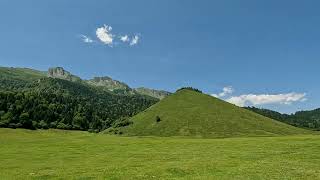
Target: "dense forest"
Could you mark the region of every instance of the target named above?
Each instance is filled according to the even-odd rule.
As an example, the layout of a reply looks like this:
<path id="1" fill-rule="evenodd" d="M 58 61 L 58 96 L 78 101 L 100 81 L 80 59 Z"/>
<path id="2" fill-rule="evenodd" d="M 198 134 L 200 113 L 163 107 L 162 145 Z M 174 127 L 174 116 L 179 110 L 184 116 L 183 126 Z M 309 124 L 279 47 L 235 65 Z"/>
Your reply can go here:
<path id="1" fill-rule="evenodd" d="M 293 114 L 282 114 L 278 112 L 266 109 L 262 109 L 254 107 L 246 107 L 246 109 L 247 109 L 262 115 L 285 123 L 298 127 L 306 128 L 316 130 L 320 130 L 320 109 L 317 109 L 309 111 L 299 111 Z"/>
<path id="2" fill-rule="evenodd" d="M 134 115 L 142 111 L 158 101 L 158 99 L 147 96 L 139 95 L 120 95 L 113 92 L 109 92 L 101 88 L 90 86 L 87 84 L 79 82 L 73 82 L 65 80 L 53 78 L 43 77 L 37 80 L 24 78 L 20 79 L 9 76 L 0 76 L 0 83 L 1 88 L 0 93 L 0 127 L 21 128 L 35 129 L 40 128 L 44 129 L 49 128 L 85 130 L 96 132 L 106 129 L 117 123 L 118 119 L 121 121 L 126 118 Z"/>

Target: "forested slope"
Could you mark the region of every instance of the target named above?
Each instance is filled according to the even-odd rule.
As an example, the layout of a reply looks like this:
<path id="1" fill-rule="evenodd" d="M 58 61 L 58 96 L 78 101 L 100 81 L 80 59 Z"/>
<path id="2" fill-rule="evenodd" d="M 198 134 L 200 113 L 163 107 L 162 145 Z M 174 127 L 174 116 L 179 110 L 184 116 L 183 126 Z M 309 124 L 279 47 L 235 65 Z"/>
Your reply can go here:
<path id="1" fill-rule="evenodd" d="M 0 82 L 1 86 L 0 95 L 0 127 L 23 128 L 33 129 L 38 128 L 48 128 L 71 129 L 95 131 L 100 131 L 109 127 L 118 120 L 132 116 L 147 108 L 158 101 L 158 99 L 142 95 L 121 95 L 110 92 L 98 87 L 93 87 L 82 81 L 76 82 L 55 78 L 46 77 L 45 73 L 28 69 L 12 68 L 0 68 Z"/>

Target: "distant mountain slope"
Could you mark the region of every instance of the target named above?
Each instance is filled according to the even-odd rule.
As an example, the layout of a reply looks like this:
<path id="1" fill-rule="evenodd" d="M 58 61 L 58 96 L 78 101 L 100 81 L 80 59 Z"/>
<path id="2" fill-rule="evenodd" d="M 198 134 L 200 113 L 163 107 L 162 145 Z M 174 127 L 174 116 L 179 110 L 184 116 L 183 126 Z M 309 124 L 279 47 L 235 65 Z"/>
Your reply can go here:
<path id="1" fill-rule="evenodd" d="M 153 97 L 160 99 L 162 99 L 166 97 L 172 93 L 165 91 L 161 90 L 157 90 L 141 87 L 139 88 L 133 89 L 136 91 L 141 94 L 147 95 Z"/>
<path id="2" fill-rule="evenodd" d="M 16 68 L 4 67 L 0 67 L 0 89 L 3 90 L 22 89 L 29 83 L 41 78 L 46 77 L 46 72 L 43 72 L 27 68 Z"/>
<path id="3" fill-rule="evenodd" d="M 253 107 L 247 107 L 245 108 L 254 112 L 273 119 L 289 124 L 290 124 L 297 127 L 308 128 L 315 130 L 320 130 L 320 109 L 318 109 L 307 111 L 299 111 L 293 114 L 284 114 L 274 111 L 266 109 L 262 109 Z"/>
<path id="4" fill-rule="evenodd" d="M 119 130 L 126 135 L 147 136 L 189 136 L 210 138 L 217 137 L 230 137 L 253 136 L 262 136 L 285 135 L 308 133 L 308 131 L 291 126 L 268 118 L 247 110 L 228 103 L 213 97 L 201 93 L 186 89 L 177 92 L 165 98 L 156 104 L 135 116 L 130 120 L 134 123 Z"/>
<path id="5" fill-rule="evenodd" d="M 117 94 L 89 84 L 61 68 L 52 70 L 49 78 L 46 73 L 29 69 L 17 68 L 0 68 L 0 127 L 25 128 L 31 129 L 40 128 L 79 129 L 78 130 L 100 131 L 109 127 L 118 120 L 124 118 L 132 116 L 151 106 L 159 100 L 149 96 L 137 94 L 128 95 L 126 94 Z"/>
<path id="6" fill-rule="evenodd" d="M 32 69 L 26 68 L 22 68 L 4 67 L 0 67 L 0 70 L 1 78 L 7 77 L 8 78 L 10 78 L 24 80 L 34 80 L 38 78 L 44 77 L 46 74 L 46 72 L 44 72 Z"/>

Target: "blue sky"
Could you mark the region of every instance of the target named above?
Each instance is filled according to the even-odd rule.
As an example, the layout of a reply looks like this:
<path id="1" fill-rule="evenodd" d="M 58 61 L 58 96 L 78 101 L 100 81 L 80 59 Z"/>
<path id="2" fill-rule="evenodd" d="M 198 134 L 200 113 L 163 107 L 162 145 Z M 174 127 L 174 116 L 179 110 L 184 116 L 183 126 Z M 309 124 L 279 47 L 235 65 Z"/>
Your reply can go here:
<path id="1" fill-rule="evenodd" d="M 260 1 L 248 0 L 217 1 L 209 0 L 163 0 L 159 1 L 153 0 L 95 0 L 91 1 L 41 0 L 24 1 L 10 0 L 0 0 L 0 28 L 1 32 L 0 47 L 0 66 L 28 67 L 43 70 L 53 66 L 61 66 L 75 74 L 85 78 L 107 75 L 127 83 L 133 87 L 141 86 L 172 91 L 182 86 L 191 86 L 196 87 L 209 94 L 220 94 L 223 88 L 233 89 L 219 98 L 244 102 L 249 105 L 255 103 L 256 106 L 269 108 L 284 112 L 292 112 L 303 109 L 311 109 L 320 107 L 320 87 L 317 79 L 320 75 L 319 67 L 320 37 L 320 2 L 315 0 L 298 1 L 294 0 L 264 0 Z M 112 35 L 112 44 L 97 35 L 98 28 L 105 28 L 104 25 L 113 28 L 108 33 Z M 118 38 L 128 34 L 129 42 L 123 42 Z M 93 43 L 85 43 L 82 35 L 90 38 Z M 135 44 L 129 45 L 135 36 L 139 37 Z"/>

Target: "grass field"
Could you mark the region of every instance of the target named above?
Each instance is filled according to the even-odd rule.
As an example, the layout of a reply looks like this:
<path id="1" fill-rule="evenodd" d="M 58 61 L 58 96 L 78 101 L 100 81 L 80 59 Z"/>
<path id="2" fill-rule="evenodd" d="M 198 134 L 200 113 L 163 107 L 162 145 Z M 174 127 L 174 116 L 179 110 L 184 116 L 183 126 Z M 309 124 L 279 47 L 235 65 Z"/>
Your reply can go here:
<path id="1" fill-rule="evenodd" d="M 35 131 L 16 129 L 0 129 L 0 179 L 98 179 L 200 179 L 320 179 L 320 136 L 312 135 L 277 137 L 237 138 L 215 139 L 200 139 L 137 137 L 120 137 L 101 134 L 92 134 L 85 132 L 50 130 L 39 130 Z"/>

